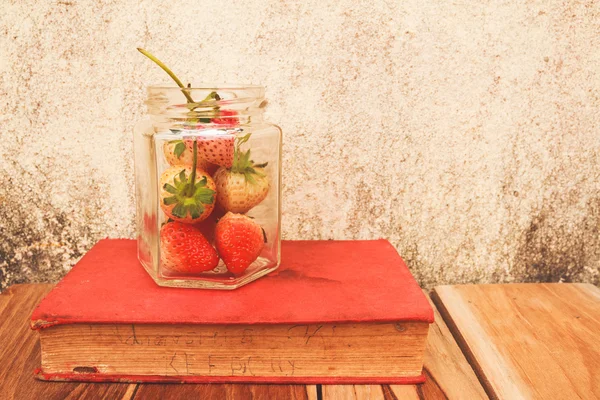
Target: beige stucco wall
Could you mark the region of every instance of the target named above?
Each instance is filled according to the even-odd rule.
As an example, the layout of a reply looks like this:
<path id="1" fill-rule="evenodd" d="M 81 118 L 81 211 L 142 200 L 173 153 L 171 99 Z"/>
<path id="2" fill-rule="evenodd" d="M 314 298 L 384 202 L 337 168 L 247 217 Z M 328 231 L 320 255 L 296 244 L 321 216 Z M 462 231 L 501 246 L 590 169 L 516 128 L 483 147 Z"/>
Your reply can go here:
<path id="1" fill-rule="evenodd" d="M 0 288 L 15 282 L 57 280 L 98 238 L 134 236 L 132 125 L 142 116 L 145 85 L 169 81 L 163 73 L 134 50 L 141 45 L 165 60 L 184 80 L 264 83 L 271 104 L 267 117 L 282 127 L 285 135 L 283 233 L 285 239 L 325 239 L 388 238 L 400 251 L 421 283 L 563 280 L 599 281 L 600 165 L 600 1 L 564 1 L 314 1 L 130 1 L 16 1 L 0 0 Z"/>

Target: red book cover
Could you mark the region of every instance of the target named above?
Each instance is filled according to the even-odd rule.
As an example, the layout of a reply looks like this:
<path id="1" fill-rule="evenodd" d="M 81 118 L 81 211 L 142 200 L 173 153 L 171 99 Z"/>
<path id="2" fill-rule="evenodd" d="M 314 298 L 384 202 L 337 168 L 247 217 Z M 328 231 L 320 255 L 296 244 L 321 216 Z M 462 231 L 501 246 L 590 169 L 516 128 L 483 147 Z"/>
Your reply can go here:
<path id="1" fill-rule="evenodd" d="M 232 291 L 159 287 L 138 262 L 135 240 L 107 239 L 99 241 L 41 302 L 31 316 L 32 329 L 40 329 L 58 324 L 289 324 L 375 322 L 434 322 L 433 309 L 394 247 L 387 240 L 359 241 L 283 241 L 281 249 L 282 261 L 278 270 L 252 283 Z M 413 382 L 421 381 L 423 377 L 416 377 Z"/>

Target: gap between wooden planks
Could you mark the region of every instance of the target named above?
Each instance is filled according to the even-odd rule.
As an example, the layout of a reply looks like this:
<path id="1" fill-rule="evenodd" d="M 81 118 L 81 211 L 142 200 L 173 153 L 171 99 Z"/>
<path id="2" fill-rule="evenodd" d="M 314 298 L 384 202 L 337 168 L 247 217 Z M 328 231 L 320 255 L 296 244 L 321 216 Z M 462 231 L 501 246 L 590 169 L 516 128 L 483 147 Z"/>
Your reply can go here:
<path id="1" fill-rule="evenodd" d="M 600 289 L 590 284 L 544 284 L 535 284 L 469 285 L 441 286 L 435 288 L 433 297 L 438 308 L 473 366 L 490 397 L 504 399 L 539 398 L 556 400 L 565 399 L 600 399 L 600 298 Z"/>
<path id="2" fill-rule="evenodd" d="M 29 316 L 37 303 L 54 286 L 47 284 L 14 285 L 0 295 L 0 343 L 9 344 L 0 348 L 0 364 L 4 367 L 0 371 L 0 399 L 47 398 L 77 399 L 82 398 L 105 399 L 201 398 L 206 399 L 261 398 L 289 398 L 310 400 L 339 398 L 374 399 L 403 399 L 486 398 L 483 390 L 440 316 L 436 310 L 436 323 L 432 324 L 428 339 L 428 346 L 425 358 L 425 371 L 428 381 L 423 385 L 392 386 L 383 385 L 255 385 L 235 384 L 185 385 L 161 384 L 98 384 L 59 382 L 48 383 L 34 380 L 32 372 L 39 364 L 39 345 L 35 333 L 29 329 Z"/>

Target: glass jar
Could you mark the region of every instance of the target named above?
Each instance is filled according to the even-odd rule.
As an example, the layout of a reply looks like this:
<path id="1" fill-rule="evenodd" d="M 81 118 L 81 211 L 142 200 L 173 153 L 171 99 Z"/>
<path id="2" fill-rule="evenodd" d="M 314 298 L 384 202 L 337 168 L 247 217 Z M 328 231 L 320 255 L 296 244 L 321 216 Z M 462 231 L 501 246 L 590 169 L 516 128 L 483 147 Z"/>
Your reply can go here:
<path id="1" fill-rule="evenodd" d="M 148 88 L 147 106 L 149 117 L 137 123 L 134 129 L 138 256 L 141 263 L 158 285 L 194 288 L 235 289 L 275 270 L 280 263 L 280 233 L 281 129 L 262 118 L 266 103 L 263 86 L 200 85 L 188 88 L 152 86 Z"/>

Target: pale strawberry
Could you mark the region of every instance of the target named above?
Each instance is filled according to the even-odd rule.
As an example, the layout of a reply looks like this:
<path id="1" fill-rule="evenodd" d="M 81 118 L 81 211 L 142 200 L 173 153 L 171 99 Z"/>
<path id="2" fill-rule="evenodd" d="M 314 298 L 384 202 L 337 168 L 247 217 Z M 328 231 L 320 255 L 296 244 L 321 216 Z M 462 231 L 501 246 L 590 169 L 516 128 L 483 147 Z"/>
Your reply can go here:
<path id="1" fill-rule="evenodd" d="M 223 209 L 236 213 L 246 213 L 251 209 L 264 200 L 268 193 L 270 186 L 269 181 L 262 168 L 253 167 L 254 173 L 239 173 L 222 167 L 217 170 L 214 176 L 217 189 L 217 201 Z"/>
<path id="2" fill-rule="evenodd" d="M 173 220 L 191 224 L 199 222 L 207 218 L 213 210 L 215 202 L 215 183 L 208 173 L 200 169 L 196 169 L 195 175 L 190 167 L 180 166 L 173 166 L 164 171 L 161 175 L 160 180 L 160 207 L 167 216 Z"/>
<path id="3" fill-rule="evenodd" d="M 207 136 L 198 137 L 196 140 L 198 144 L 198 157 L 205 160 L 210 163 L 229 168 L 233 165 L 235 137 L 234 135 L 224 133 Z M 185 144 L 190 153 L 193 146 L 194 140 L 185 140 Z"/>
<path id="4" fill-rule="evenodd" d="M 173 140 L 164 143 L 163 150 L 166 160 L 169 164 L 174 166 L 176 165 L 187 166 L 191 167 L 193 162 L 193 154 L 192 147 L 194 146 L 187 147 L 183 140 Z M 211 163 L 202 157 L 198 157 L 197 162 L 197 168 L 201 169 L 212 175 L 217 170 L 219 166 Z"/>
<path id="5" fill-rule="evenodd" d="M 252 219 L 244 215 L 228 212 L 224 217 L 219 220 L 215 229 L 215 240 L 217 249 L 227 268 L 230 272 L 236 275 L 241 275 L 259 256 L 264 246 L 264 236 L 262 228 Z"/>
<path id="6" fill-rule="evenodd" d="M 217 187 L 217 201 L 224 210 L 236 213 L 245 213 L 264 200 L 268 193 L 270 186 L 269 180 L 265 173 L 264 168 L 268 164 L 255 164 L 250 158 L 250 150 L 243 152 L 240 147 L 244 143 L 250 138 L 250 133 L 245 136 L 237 139 L 234 158 L 231 168 L 220 167 L 215 174 L 214 177 Z"/>
<path id="7" fill-rule="evenodd" d="M 217 267 L 219 260 L 218 254 L 209 242 L 198 229 L 190 225 L 177 222 L 168 222 L 160 229 L 160 249 L 161 267 L 168 272 L 183 274 L 197 274 L 205 271 L 209 271 Z"/>

